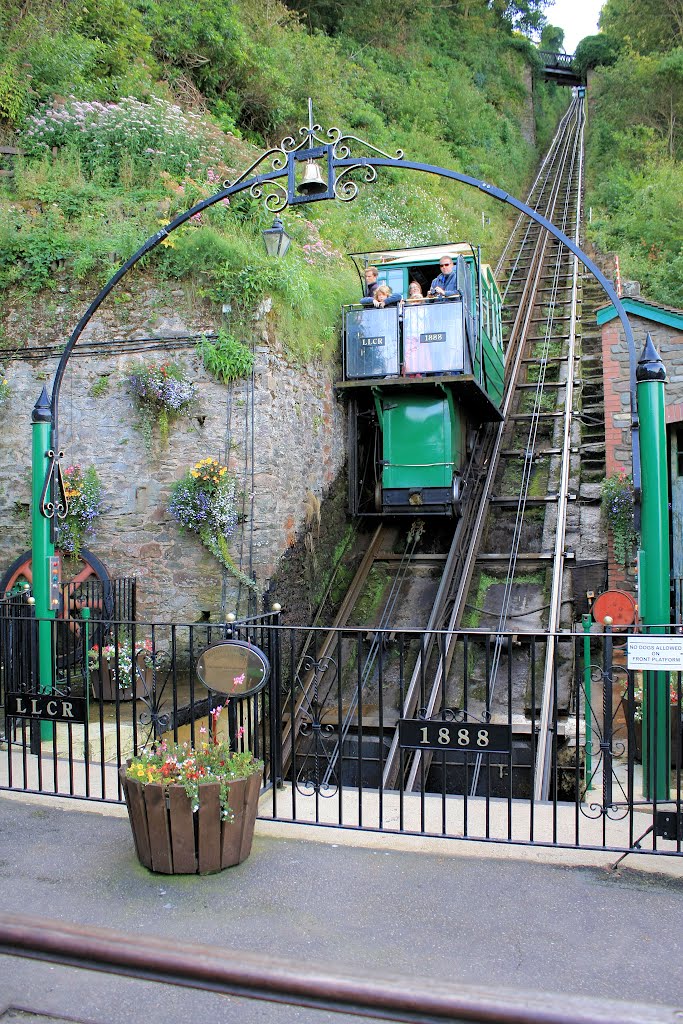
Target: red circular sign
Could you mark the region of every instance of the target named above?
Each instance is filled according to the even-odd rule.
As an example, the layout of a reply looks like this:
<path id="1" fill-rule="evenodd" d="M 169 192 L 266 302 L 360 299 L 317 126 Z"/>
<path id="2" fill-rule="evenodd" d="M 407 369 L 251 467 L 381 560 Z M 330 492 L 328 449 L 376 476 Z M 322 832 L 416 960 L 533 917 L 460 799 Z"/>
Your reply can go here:
<path id="1" fill-rule="evenodd" d="M 619 590 L 608 590 L 598 596 L 592 607 L 593 620 L 604 625 L 605 616 L 612 617 L 612 625 L 616 627 L 623 627 L 635 623 L 636 603 L 633 597 L 627 592 Z"/>

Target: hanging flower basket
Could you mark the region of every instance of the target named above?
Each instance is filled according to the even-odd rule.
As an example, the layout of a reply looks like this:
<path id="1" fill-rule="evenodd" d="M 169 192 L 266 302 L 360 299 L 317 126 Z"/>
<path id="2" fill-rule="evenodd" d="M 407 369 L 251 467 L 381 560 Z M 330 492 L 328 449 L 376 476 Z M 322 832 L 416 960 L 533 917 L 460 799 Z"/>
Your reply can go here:
<path id="1" fill-rule="evenodd" d="M 153 428 L 158 425 L 160 437 L 163 445 L 167 443 L 171 424 L 190 409 L 194 401 L 196 393 L 195 385 L 178 363 L 168 362 L 160 365 L 140 363 L 132 367 L 126 379 L 127 389 L 136 403 L 139 419 L 138 424 L 149 452 L 153 450 Z"/>
<path id="2" fill-rule="evenodd" d="M 169 513 L 179 524 L 181 528 L 197 534 L 204 545 L 235 578 L 249 588 L 256 590 L 256 583 L 236 565 L 229 551 L 228 542 L 234 533 L 239 521 L 237 484 L 227 467 L 210 456 L 199 461 L 179 480 L 173 485 L 168 506 Z"/>
<path id="3" fill-rule="evenodd" d="M 71 465 L 64 470 L 64 484 L 68 507 L 67 516 L 59 522 L 57 530 L 57 543 L 60 549 L 68 555 L 78 558 L 85 534 L 91 532 L 95 519 L 105 511 L 102 493 L 103 488 L 96 469 L 93 465 L 83 469 L 79 465 Z"/>
<path id="4" fill-rule="evenodd" d="M 601 510 L 612 535 L 614 558 L 618 565 L 625 566 L 630 558 L 633 546 L 637 539 L 634 527 L 633 509 L 634 505 L 633 485 L 631 479 L 621 471 L 605 479 L 601 486 Z"/>

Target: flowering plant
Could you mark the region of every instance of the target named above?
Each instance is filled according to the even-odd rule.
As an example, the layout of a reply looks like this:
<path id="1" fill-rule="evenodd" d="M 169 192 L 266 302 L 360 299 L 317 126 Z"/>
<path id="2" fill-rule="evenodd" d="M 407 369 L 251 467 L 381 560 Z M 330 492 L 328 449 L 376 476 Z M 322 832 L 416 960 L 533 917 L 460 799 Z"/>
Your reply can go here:
<path id="1" fill-rule="evenodd" d="M 240 778 L 246 778 L 263 770 L 263 762 L 255 759 L 250 750 L 232 752 L 228 741 L 217 739 L 216 724 L 222 705 L 211 711 L 211 737 L 203 739 L 194 749 L 188 743 L 178 744 L 168 744 L 164 741 L 149 751 L 144 750 L 131 760 L 126 772 L 127 777 L 145 784 L 156 783 L 164 786 L 181 785 L 189 797 L 193 812 L 199 809 L 199 787 L 204 784 L 219 783 L 221 814 L 222 820 L 231 820 L 232 814 L 229 804 L 229 783 Z M 207 736 L 207 729 L 203 726 L 199 729 L 200 735 Z"/>
<path id="2" fill-rule="evenodd" d="M 634 722 L 642 722 L 643 714 L 642 708 L 643 702 L 643 688 L 642 679 L 638 678 L 634 685 L 634 690 L 633 694 L 634 702 L 634 709 L 633 716 Z M 677 707 L 679 703 L 679 690 L 677 673 L 669 673 L 669 703 L 671 707 Z M 628 697 L 626 688 L 623 696 Z"/>
<path id="3" fill-rule="evenodd" d="M 176 176 L 198 171 L 206 163 L 215 164 L 220 158 L 220 152 L 214 141 L 218 134 L 196 114 L 183 112 L 181 108 L 157 97 L 152 97 L 148 104 L 127 96 L 116 102 L 81 101 L 71 97 L 60 105 L 48 106 L 26 119 L 21 136 L 23 150 L 29 155 L 39 155 L 56 147 L 71 146 L 79 152 L 81 163 L 88 172 L 105 168 L 113 175 L 118 169 L 125 153 L 147 168 L 151 162 Z"/>
<path id="4" fill-rule="evenodd" d="M 177 363 L 165 363 L 160 365 L 150 365 L 140 364 L 133 368 L 127 378 L 127 389 L 137 403 L 140 420 L 140 425 L 147 447 L 151 449 L 153 425 L 158 421 L 162 442 L 166 443 L 168 436 L 170 423 L 185 412 L 191 404 L 195 396 L 195 386 Z"/>
<path id="5" fill-rule="evenodd" d="M 7 402 L 11 394 L 11 388 L 7 379 L 3 377 L 0 381 L 0 409 Z"/>
<path id="6" fill-rule="evenodd" d="M 95 644 L 88 652 L 88 665 L 91 672 L 100 670 L 102 662 L 106 662 L 117 669 L 117 679 L 119 691 L 132 687 L 133 663 L 131 645 L 120 638 L 118 642 L 110 642 L 101 646 Z"/>
<path id="7" fill-rule="evenodd" d="M 237 568 L 229 552 L 228 541 L 233 534 L 239 521 L 236 482 L 226 467 L 213 458 L 208 457 L 198 462 L 173 486 L 168 507 L 169 513 L 183 528 L 198 534 L 205 547 L 234 575 L 248 586 L 255 587 L 254 582 Z"/>
<path id="8" fill-rule="evenodd" d="M 633 487 L 631 479 L 622 470 L 604 480 L 601 487 L 601 508 L 612 534 L 615 560 L 619 565 L 625 565 L 636 538 L 634 529 L 633 510 Z"/>
<path id="9" fill-rule="evenodd" d="M 94 520 L 105 510 L 102 495 L 102 486 L 95 467 L 91 466 L 84 470 L 78 465 L 70 465 L 64 472 L 64 487 L 68 508 L 67 514 L 64 519 L 59 521 L 57 535 L 58 546 L 66 553 L 78 558 L 84 534 L 92 529 Z"/>
<path id="10" fill-rule="evenodd" d="M 130 636 L 123 630 L 118 633 L 118 639 L 111 637 L 102 646 L 95 644 L 88 651 L 88 665 L 91 672 L 101 670 L 102 661 L 117 669 L 117 680 L 119 689 L 124 690 L 133 686 L 133 644 Z M 165 659 L 165 655 L 154 647 L 151 637 L 143 637 L 135 640 L 135 659 L 142 655 L 145 667 L 158 669 Z"/>

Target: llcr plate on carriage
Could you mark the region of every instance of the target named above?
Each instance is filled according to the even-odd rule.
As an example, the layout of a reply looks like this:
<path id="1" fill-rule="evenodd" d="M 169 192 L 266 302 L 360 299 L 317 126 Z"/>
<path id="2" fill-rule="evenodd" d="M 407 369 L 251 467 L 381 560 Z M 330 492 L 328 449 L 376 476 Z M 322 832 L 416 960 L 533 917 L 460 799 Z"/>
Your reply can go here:
<path id="1" fill-rule="evenodd" d="M 480 723 L 469 723 L 439 720 L 409 719 L 399 719 L 399 747 L 403 749 L 431 750 L 435 751 L 456 750 L 465 750 L 480 753 L 500 753 L 509 754 L 511 750 L 511 730 L 509 726 Z"/>
<path id="2" fill-rule="evenodd" d="M 263 651 L 246 641 L 234 640 L 225 640 L 209 646 L 199 655 L 196 666 L 197 675 L 201 681 L 209 690 L 231 697 L 245 698 L 255 695 L 266 685 L 270 671 L 270 665 Z"/>

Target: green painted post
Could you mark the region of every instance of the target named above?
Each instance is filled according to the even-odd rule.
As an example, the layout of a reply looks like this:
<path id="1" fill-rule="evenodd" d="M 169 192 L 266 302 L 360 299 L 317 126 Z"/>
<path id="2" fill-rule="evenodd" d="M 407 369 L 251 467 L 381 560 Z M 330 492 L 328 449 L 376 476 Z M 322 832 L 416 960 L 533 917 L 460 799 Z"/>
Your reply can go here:
<path id="1" fill-rule="evenodd" d="M 32 411 L 32 588 L 35 601 L 35 614 L 38 626 L 38 684 L 40 692 L 52 692 L 54 685 L 53 638 L 52 634 L 55 611 L 51 606 L 49 560 L 54 554 L 54 546 L 51 535 L 51 521 L 43 515 L 40 507 L 43 488 L 50 464 L 48 454 L 51 447 L 51 432 L 52 420 L 50 404 L 45 387 Z M 40 728 L 41 741 L 52 737 L 52 725 L 48 722 L 42 722 Z"/>
<path id="2" fill-rule="evenodd" d="M 592 775 L 593 710 L 592 705 L 591 666 L 590 635 L 592 624 L 591 613 L 582 615 L 582 624 L 584 631 L 584 708 L 585 730 L 585 774 L 587 789 L 592 789 L 591 781 Z"/>
<path id="3" fill-rule="evenodd" d="M 641 428 L 642 481 L 641 534 L 639 557 L 639 602 L 641 619 L 647 633 L 667 633 L 670 622 L 670 576 L 667 453 L 665 414 L 665 393 L 666 371 L 649 333 L 637 369 L 637 404 Z M 643 766 L 644 792 L 647 799 L 668 801 L 670 786 L 669 672 L 645 672 L 644 677 L 643 716 Z"/>

